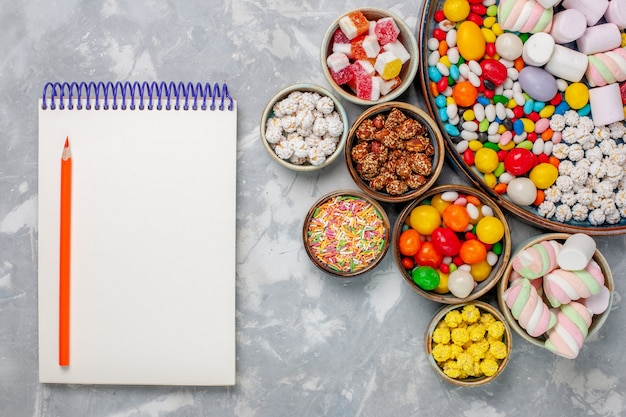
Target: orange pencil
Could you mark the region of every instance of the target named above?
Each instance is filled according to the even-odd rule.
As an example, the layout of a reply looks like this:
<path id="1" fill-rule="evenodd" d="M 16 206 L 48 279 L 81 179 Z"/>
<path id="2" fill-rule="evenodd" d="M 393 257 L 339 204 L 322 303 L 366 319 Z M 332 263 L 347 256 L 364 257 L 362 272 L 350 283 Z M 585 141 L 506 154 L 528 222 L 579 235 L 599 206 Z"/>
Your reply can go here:
<path id="1" fill-rule="evenodd" d="M 59 366 L 69 366 L 70 346 L 69 347 L 70 335 L 70 265 L 71 243 L 71 216 L 72 160 L 68 137 L 66 139 L 61 158 L 60 212 L 60 246 L 59 293 Z"/>

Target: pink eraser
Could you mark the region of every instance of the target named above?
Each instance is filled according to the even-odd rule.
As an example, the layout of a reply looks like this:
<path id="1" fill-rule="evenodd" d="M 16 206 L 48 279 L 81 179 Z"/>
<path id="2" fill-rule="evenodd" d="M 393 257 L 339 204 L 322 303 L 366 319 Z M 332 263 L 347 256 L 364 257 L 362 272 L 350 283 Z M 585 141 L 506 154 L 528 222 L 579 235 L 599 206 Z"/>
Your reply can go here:
<path id="1" fill-rule="evenodd" d="M 556 43 L 563 44 L 574 41 L 581 37 L 587 28 L 587 24 L 586 19 L 582 12 L 576 9 L 564 9 L 553 16 L 553 24 L 550 33 Z"/>
<path id="2" fill-rule="evenodd" d="M 610 23 L 606 23 L 587 28 L 582 36 L 577 39 L 576 43 L 579 51 L 588 55 L 611 50 L 621 46 L 621 33 L 617 25 Z"/>
<path id="3" fill-rule="evenodd" d="M 613 83 L 605 86 L 593 88 L 589 90 L 589 100 L 594 123 L 597 126 L 605 126 L 615 122 L 624 120 L 624 113 L 619 84 L 617 83 Z"/>
<path id="4" fill-rule="evenodd" d="M 588 26 L 594 26 L 600 19 L 603 16 L 609 5 L 609 0 L 564 0 L 561 4 L 565 9 L 576 9 L 582 12 L 586 18 Z"/>
<path id="5" fill-rule="evenodd" d="M 604 16 L 607 22 L 612 23 L 617 25 L 620 30 L 625 29 L 626 27 L 626 0 L 611 0 Z"/>

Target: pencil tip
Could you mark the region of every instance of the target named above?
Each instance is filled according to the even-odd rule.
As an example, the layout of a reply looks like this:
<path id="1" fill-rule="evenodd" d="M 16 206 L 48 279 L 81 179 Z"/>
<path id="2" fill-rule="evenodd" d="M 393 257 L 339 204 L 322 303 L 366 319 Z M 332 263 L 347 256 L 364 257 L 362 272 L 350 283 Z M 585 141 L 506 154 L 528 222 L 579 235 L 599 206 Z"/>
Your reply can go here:
<path id="1" fill-rule="evenodd" d="M 69 147 L 69 139 L 67 136 L 66 139 L 64 147 L 67 147 L 65 148 Z"/>

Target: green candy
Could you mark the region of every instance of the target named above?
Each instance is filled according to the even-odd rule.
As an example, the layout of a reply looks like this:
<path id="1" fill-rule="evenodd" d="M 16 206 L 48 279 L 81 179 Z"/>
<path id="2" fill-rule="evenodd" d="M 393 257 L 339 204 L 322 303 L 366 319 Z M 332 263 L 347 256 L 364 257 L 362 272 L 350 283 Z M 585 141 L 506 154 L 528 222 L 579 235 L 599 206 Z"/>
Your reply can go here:
<path id="1" fill-rule="evenodd" d="M 419 266 L 412 271 L 412 278 L 416 285 L 425 290 L 429 291 L 435 289 L 439 285 L 440 279 L 439 273 L 433 268 L 429 266 Z"/>

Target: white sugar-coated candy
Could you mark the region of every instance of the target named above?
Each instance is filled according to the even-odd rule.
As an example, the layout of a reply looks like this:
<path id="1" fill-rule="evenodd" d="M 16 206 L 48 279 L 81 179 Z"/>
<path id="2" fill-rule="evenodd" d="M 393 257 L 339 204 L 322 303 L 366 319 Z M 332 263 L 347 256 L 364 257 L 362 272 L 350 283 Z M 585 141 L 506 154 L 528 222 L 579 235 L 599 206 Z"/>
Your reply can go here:
<path id="1" fill-rule="evenodd" d="M 524 141 L 527 137 L 527 133 L 526 132 L 522 132 L 524 133 L 518 135 L 514 135 L 513 140 L 514 143 L 518 144 Z"/>
<path id="2" fill-rule="evenodd" d="M 544 153 L 549 156 L 550 155 L 552 154 L 553 147 L 554 143 L 552 141 L 548 141 L 544 143 Z"/>
<path id="3" fill-rule="evenodd" d="M 513 109 L 507 108 L 506 110 L 507 118 L 510 119 L 514 119 L 515 117 L 515 115 Z"/>
<path id="4" fill-rule="evenodd" d="M 473 132 L 477 132 L 479 127 L 477 123 L 474 121 L 467 121 L 462 124 L 462 128 L 465 130 Z"/>
<path id="5" fill-rule="evenodd" d="M 460 58 L 460 54 L 459 51 L 457 47 L 451 47 L 453 48 L 449 48 L 447 52 L 447 56 L 449 60 L 452 64 L 456 64 L 458 63 Z"/>
<path id="6" fill-rule="evenodd" d="M 507 78 L 514 81 L 518 79 L 519 73 L 519 72 L 516 68 L 512 67 L 514 68 L 508 68 L 507 71 Z M 509 87 L 504 86 L 507 88 Z"/>
<path id="7" fill-rule="evenodd" d="M 482 74 L 482 68 L 478 62 L 474 60 L 470 60 L 468 63 L 470 70 L 476 74 L 476 75 L 481 76 Z"/>
<path id="8" fill-rule="evenodd" d="M 457 36 L 457 30 L 455 29 L 451 29 L 446 35 L 446 42 L 449 48 L 452 48 L 456 46 Z"/>
<path id="9" fill-rule="evenodd" d="M 581 37 L 576 40 L 577 47 L 580 52 L 589 55 L 612 50 L 619 47 L 621 43 L 621 33 L 617 25 L 610 23 L 606 23 L 587 28 Z"/>
<path id="10" fill-rule="evenodd" d="M 467 77 L 469 82 L 475 87 L 477 88 L 480 87 L 481 83 L 480 77 L 473 72 L 469 72 L 468 77 Z"/>
<path id="11" fill-rule="evenodd" d="M 479 218 L 480 214 L 478 207 L 471 203 L 466 204 L 466 209 L 470 219 L 475 220 Z"/>
<path id="12" fill-rule="evenodd" d="M 521 56 L 523 48 L 523 43 L 521 39 L 516 35 L 512 33 L 504 33 L 499 36 L 496 39 L 495 45 L 496 51 L 500 57 L 510 61 L 510 60 L 514 60 Z"/>
<path id="13" fill-rule="evenodd" d="M 474 131 L 463 130 L 462 129 L 461 134 L 462 139 L 469 141 L 478 139 L 478 133 Z"/>
<path id="14" fill-rule="evenodd" d="M 464 78 L 468 78 L 467 77 L 470 72 L 470 69 L 468 65 L 464 62 L 458 66 L 459 72 Z"/>
<path id="15" fill-rule="evenodd" d="M 503 96 L 508 97 L 506 98 L 511 99 L 513 97 L 514 93 L 512 89 L 513 88 L 508 88 L 510 89 L 505 89 L 503 92 Z M 505 82 L 506 84 L 506 81 Z M 512 84 L 511 85 L 512 87 Z"/>
<path id="16" fill-rule="evenodd" d="M 517 105 L 522 106 L 525 104 L 526 100 L 522 92 L 515 92 L 513 96 L 513 98 L 517 104 Z"/>
<path id="17" fill-rule="evenodd" d="M 475 281 L 473 277 L 470 272 L 465 269 L 459 268 L 449 274 L 448 279 L 448 287 L 451 293 L 456 297 L 461 298 L 465 298 L 470 295 L 473 290 L 475 286 Z"/>
<path id="18" fill-rule="evenodd" d="M 450 118 L 456 115 L 458 111 L 458 107 L 454 103 L 453 105 L 452 103 L 448 105 L 446 109 L 447 116 Z"/>
<path id="19" fill-rule="evenodd" d="M 501 120 L 505 120 L 506 118 L 506 109 L 503 103 L 499 102 L 495 104 L 496 116 Z"/>
<path id="20" fill-rule="evenodd" d="M 496 4 L 496 0 L 484 0 L 483 3 L 483 5 L 486 7 L 490 7 L 488 6 L 494 5 Z"/>
<path id="21" fill-rule="evenodd" d="M 432 52 L 431 52 L 428 57 L 428 65 L 431 67 L 436 66 L 439 61 L 441 57 L 438 51 L 436 50 Z"/>
<path id="22" fill-rule="evenodd" d="M 509 68 L 514 67 L 514 61 L 508 60 L 509 59 L 504 59 L 500 58 L 499 61 L 501 63 L 508 69 Z"/>
<path id="23" fill-rule="evenodd" d="M 442 76 L 447 77 L 449 74 L 449 69 L 446 65 L 441 62 L 438 62 L 436 65 L 437 70 L 439 71 Z"/>
<path id="24" fill-rule="evenodd" d="M 493 266 L 498 262 L 499 256 L 492 251 L 489 251 L 487 254 L 486 260 L 489 265 L 492 266 Z"/>
<path id="25" fill-rule="evenodd" d="M 498 133 L 499 125 L 499 123 L 495 121 L 494 121 L 490 123 L 487 130 L 487 134 L 490 135 L 494 135 Z"/>
<path id="26" fill-rule="evenodd" d="M 538 139 L 533 143 L 532 152 L 533 154 L 538 155 L 542 154 L 544 151 L 544 141 L 540 139 Z"/>
<path id="27" fill-rule="evenodd" d="M 553 53 L 555 42 L 553 38 L 548 34 L 544 32 L 539 32 L 530 36 L 524 44 L 522 56 L 523 59 L 526 64 L 539 67 L 547 63 Z"/>
<path id="28" fill-rule="evenodd" d="M 559 78 L 557 78 L 557 88 L 560 92 L 564 92 L 566 90 L 569 85 L 569 84 L 566 80 Z"/>
<path id="29" fill-rule="evenodd" d="M 498 178 L 501 183 L 507 184 L 516 177 L 507 172 L 505 172 L 501 174 L 499 178 Z"/>
<path id="30" fill-rule="evenodd" d="M 485 110 L 483 105 L 479 103 L 476 103 L 473 107 L 474 114 L 477 121 L 480 122 L 485 118 Z"/>
<path id="31" fill-rule="evenodd" d="M 463 140 L 456 144 L 455 148 L 457 152 L 462 154 L 464 152 L 469 148 L 469 144 L 468 141 Z"/>
<path id="32" fill-rule="evenodd" d="M 487 140 L 492 143 L 499 143 L 501 135 L 499 134 L 492 134 L 494 135 L 489 135 L 487 136 Z"/>
<path id="33" fill-rule="evenodd" d="M 596 243 L 594 239 L 588 235 L 583 233 L 577 233 L 568 237 L 565 241 L 560 251 L 557 256 L 557 263 L 561 269 L 572 271 L 575 271 L 584 269 L 592 258 L 596 249 Z"/>
<path id="34" fill-rule="evenodd" d="M 435 38 L 429 38 L 427 42 L 427 48 L 432 51 L 434 51 L 438 50 L 439 44 L 439 40 Z"/>
<path id="35" fill-rule="evenodd" d="M 515 82 L 513 85 L 512 89 L 514 93 L 520 93 L 522 92 L 522 88 L 520 83 L 519 82 Z"/>
<path id="36" fill-rule="evenodd" d="M 495 106 L 492 104 L 487 104 L 489 105 L 485 106 L 485 116 L 491 123 L 494 119 L 495 120 L 496 115 Z"/>
<path id="37" fill-rule="evenodd" d="M 580 81 L 584 75 L 588 65 L 588 59 L 587 55 L 580 52 L 558 44 L 554 46 L 554 50 L 550 58 L 544 67 L 545 70 L 557 78 L 562 78 L 567 81 L 576 82 Z"/>
<path id="38" fill-rule="evenodd" d="M 502 95 L 503 91 L 504 91 L 504 87 L 501 85 L 499 87 L 498 85 L 494 91 L 496 96 L 497 95 Z"/>
<path id="39" fill-rule="evenodd" d="M 443 201 L 452 202 L 456 201 L 458 197 L 459 197 L 458 192 L 452 191 L 446 191 L 441 194 L 441 198 Z"/>
<path id="40" fill-rule="evenodd" d="M 516 204 L 523 206 L 532 204 L 536 198 L 537 189 L 534 183 L 528 177 L 517 177 L 509 182 L 506 193 L 511 201 Z"/>
<path id="41" fill-rule="evenodd" d="M 453 115 L 455 116 L 449 118 L 449 123 L 453 125 L 458 125 L 460 122 L 460 118 L 458 114 Z"/>
<path id="42" fill-rule="evenodd" d="M 452 87 L 448 86 L 441 94 L 447 97 L 453 96 L 452 95 Z"/>

